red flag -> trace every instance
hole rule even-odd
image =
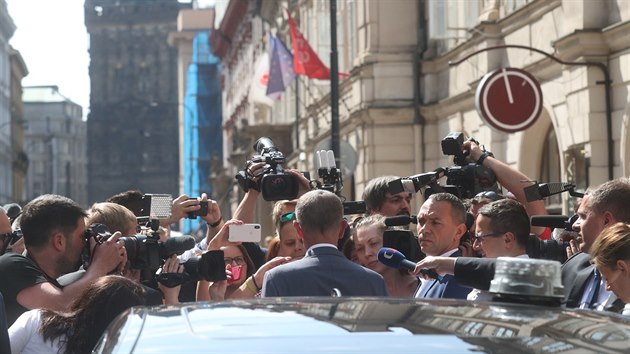
[[[310,46],[302,34],[298,30],[294,21],[290,14],[287,11],[291,34],[292,42],[294,53],[294,73],[300,75],[305,75],[310,78],[325,80],[330,80],[330,72],[329,68],[325,66],[313,49]],[[343,77],[348,76],[347,74],[340,73],[339,76]]]

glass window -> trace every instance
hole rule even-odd
[[[543,155],[541,161],[542,165],[541,168],[540,183],[555,182],[561,182],[560,155],[556,136],[554,128],[552,126],[547,133],[543,149]],[[553,214],[558,214],[562,212],[562,194],[557,194],[544,199],[549,212]]]

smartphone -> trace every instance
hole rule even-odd
[[[241,279],[242,271],[243,266],[239,266],[233,266],[231,269],[232,276],[231,277],[231,281],[234,282],[235,282]]]
[[[260,242],[261,238],[261,228],[260,224],[245,224],[237,225],[233,224],[229,226],[229,242]]]
[[[208,213],[208,203],[207,199],[206,201],[199,201],[200,209],[195,211],[189,212],[187,212],[187,218],[190,219],[194,219],[198,217],[199,216],[206,216]],[[191,199],[198,199],[196,198],[188,198]]]

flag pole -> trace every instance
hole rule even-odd
[[[296,151],[300,152],[300,147],[299,126],[300,113],[299,100],[299,80],[296,79],[295,82],[295,135]]]
[[[330,69],[331,91],[331,148],[334,154],[337,168],[341,168],[340,159],[340,149],[339,132],[340,128],[339,119],[339,79],[338,64],[337,41],[337,23],[336,19],[337,9],[337,5],[336,0],[330,0],[331,47],[330,58]]]

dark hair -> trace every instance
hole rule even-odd
[[[144,194],[139,190],[129,190],[110,197],[105,201],[108,202],[118,204],[124,206],[130,210],[137,216],[141,216],[142,212],[142,201]]]
[[[396,176],[383,176],[372,179],[368,182],[364,190],[362,197],[366,205],[366,213],[371,214],[378,211],[386,200],[386,195],[389,191],[388,183],[395,180],[401,178]]]
[[[145,289],[137,283],[124,277],[115,275],[108,275],[100,278],[86,288],[71,304],[70,311],[65,313],[46,310],[42,310],[42,322],[39,329],[45,341],[52,341],[59,338],[61,340],[62,348],[67,354],[90,353],[109,324],[120,314],[131,307],[145,305]]]
[[[239,245],[227,245],[222,247],[226,247],[233,246],[240,250],[246,263],[247,267],[247,277],[248,277],[254,274],[257,269],[253,262],[253,261],[248,252],[246,248],[241,244],[237,244]]]
[[[51,235],[56,232],[61,232],[67,236],[76,230],[78,221],[88,215],[85,212],[77,203],[70,199],[59,195],[47,194],[38,197],[26,204],[22,212],[20,220],[20,225],[23,235],[26,248],[35,249],[41,249],[47,244]]]
[[[316,231],[322,233],[326,233],[334,228],[338,228],[343,218],[343,206],[339,197],[331,192],[323,190],[315,190],[305,193],[298,201],[295,212],[297,220],[300,226],[305,233]]]
[[[451,206],[451,215],[454,221],[462,224],[466,224],[466,209],[462,201],[454,195],[449,193],[435,193],[431,195],[427,200],[439,201],[448,202]]]
[[[512,232],[515,236],[517,244],[522,247],[526,247],[530,231],[530,222],[529,217],[523,205],[516,201],[509,199],[503,199],[485,205],[480,209],[478,214],[486,217],[490,219],[490,227],[493,233],[501,233]]]
[[[628,223],[630,223],[630,181],[624,177],[608,181],[597,187],[596,189],[589,193],[589,205],[593,211],[600,215],[607,211],[611,213],[616,220]]]

